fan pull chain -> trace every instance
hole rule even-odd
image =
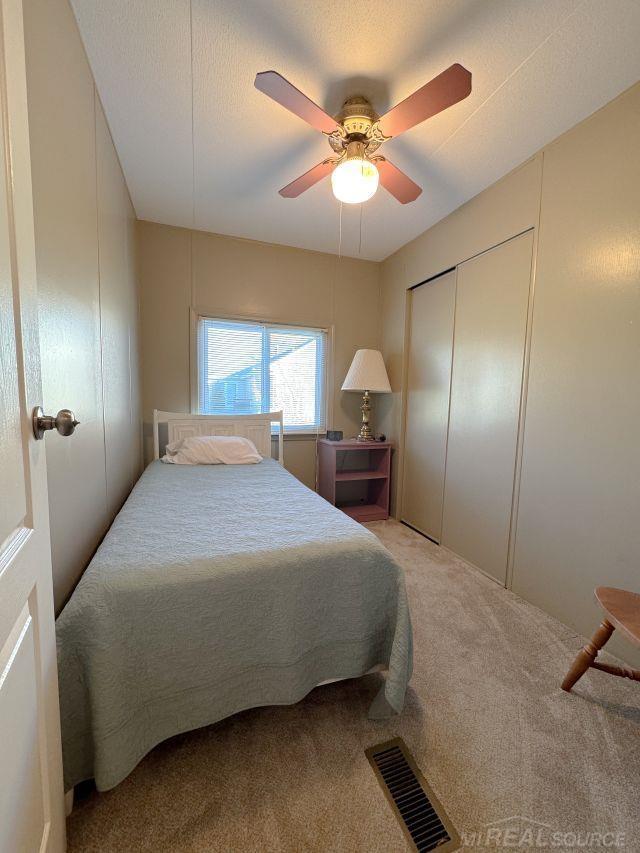
[[[359,232],[359,241],[358,254],[361,255],[362,239],[362,231],[363,209],[364,206],[362,202],[360,205],[360,209]]]
[[[340,202],[339,223],[339,239],[338,258],[341,259],[342,245],[342,214],[343,204],[344,203]]]
[[[194,107],[194,55],[193,20],[193,0],[189,1],[189,26],[190,48],[190,65],[191,87],[191,126],[192,170],[192,229],[196,228],[196,177],[195,154],[195,130]]]

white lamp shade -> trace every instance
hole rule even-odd
[[[391,389],[381,352],[377,350],[365,349],[360,349],[356,353],[342,387],[343,391],[368,391],[376,393],[390,393]]]

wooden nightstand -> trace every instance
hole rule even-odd
[[[318,439],[318,491],[321,496],[359,522],[382,520],[389,518],[389,490],[391,466],[391,452],[392,446],[390,442],[361,442],[354,440],[330,441],[326,439]]]

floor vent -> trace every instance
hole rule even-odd
[[[390,741],[371,747],[365,751],[378,780],[412,848],[423,853],[434,850],[438,853],[449,853],[460,848],[460,839],[439,802],[426,782],[404,742],[400,737]]]

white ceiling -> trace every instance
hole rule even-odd
[[[363,208],[361,257],[382,260],[640,78],[640,1],[632,0],[191,0],[149,0],[71,0],[139,219],[336,253],[339,239],[339,209],[327,179],[295,200],[281,198],[276,191],[331,153],[324,137],[253,88],[255,72],[275,69],[333,115],[346,97],[364,93],[381,114],[454,62],[460,62],[474,74],[471,97],[385,145],[384,153],[425,189],[417,202],[403,206],[381,189]],[[359,255],[360,209],[344,205],[342,253]],[[191,44],[193,39],[193,113]]]

